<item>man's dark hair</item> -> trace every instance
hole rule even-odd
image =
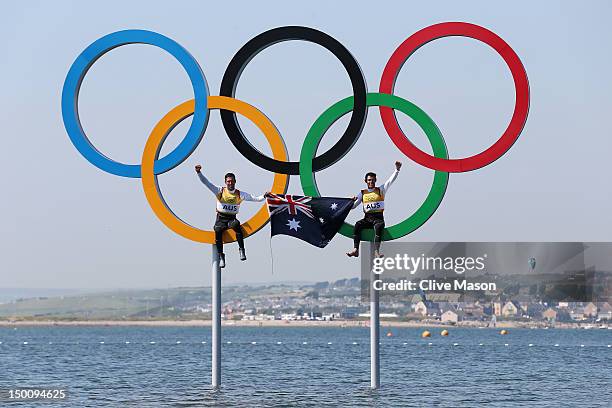
[[[370,177],[376,178],[376,173],[372,172],[367,172],[364,178],[365,181],[368,177],[369,177],[372,176]]]
[[[234,179],[234,181],[236,181],[236,177],[235,174],[230,172],[231,173],[226,173],[224,179],[224,180],[228,178],[229,177]]]

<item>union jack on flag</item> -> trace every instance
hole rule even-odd
[[[271,236],[280,235],[288,235],[300,239],[320,248],[325,247],[339,230],[353,205],[353,200],[349,198],[327,197],[314,197],[279,194],[271,194],[267,199],[268,210],[270,214]]]
[[[314,220],[314,218],[311,206],[307,203],[311,202],[312,197],[305,196],[283,195],[271,194],[267,199],[268,210],[271,216],[275,214],[280,213],[286,210],[291,215],[297,215],[299,212]]]

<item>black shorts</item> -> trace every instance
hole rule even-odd
[[[365,213],[363,220],[367,222],[372,224],[375,222],[379,221],[383,221],[384,223],[384,216],[382,212],[378,212],[380,213]]]
[[[236,215],[217,213],[216,222],[215,220],[214,229],[216,230],[218,229],[223,230],[231,228],[233,228],[237,221],[239,225],[240,224],[238,220],[237,219]]]

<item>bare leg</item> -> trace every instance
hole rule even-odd
[[[361,238],[361,232],[367,222],[365,219],[361,219],[363,220],[360,220],[355,223],[354,232],[354,249],[351,251],[346,253],[347,256],[352,257],[358,257],[359,255],[359,246]]]

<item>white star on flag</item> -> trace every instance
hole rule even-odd
[[[332,211],[333,210],[336,210],[338,208],[338,204],[337,203],[333,203],[331,206]]]
[[[320,223],[324,224],[323,223],[326,221],[322,218],[319,218]]]
[[[298,231],[298,228],[301,228],[300,224],[299,226],[300,221],[298,221],[294,218],[290,220],[288,220],[288,224],[285,224],[291,229],[295,229],[295,231]]]

